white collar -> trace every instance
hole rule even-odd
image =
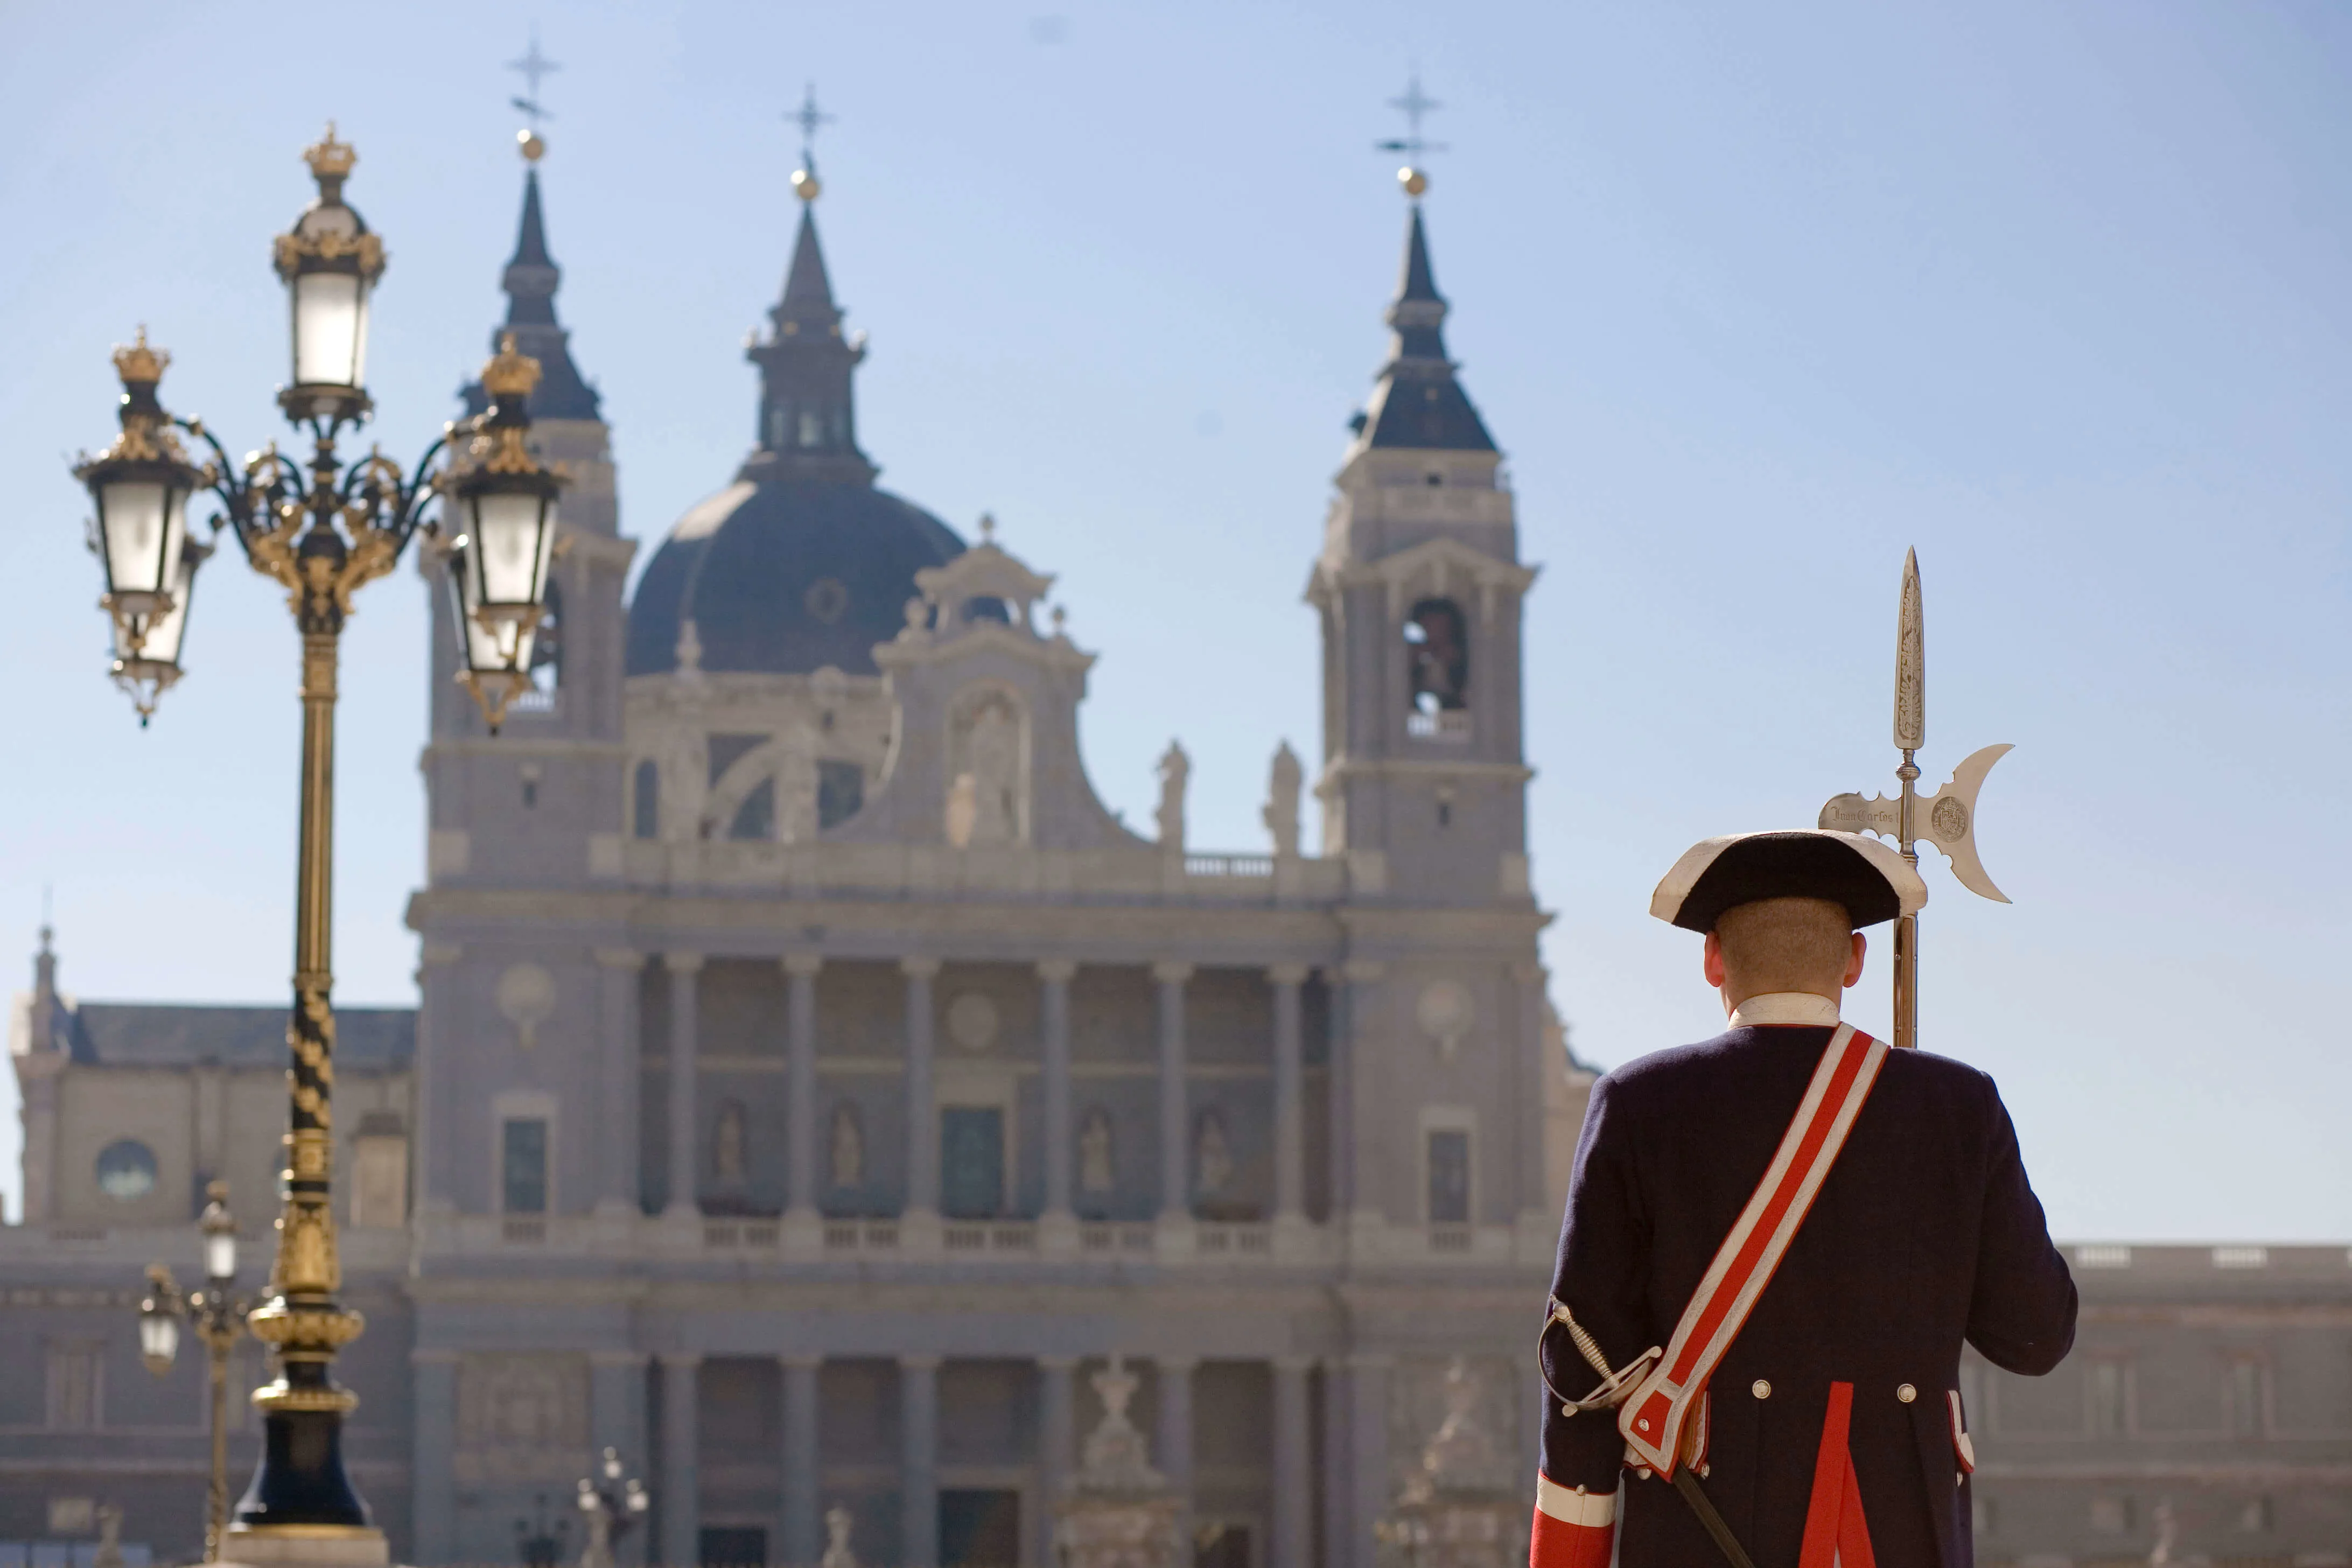
[[[1800,992],[1780,992],[1756,994],[1744,1000],[1729,1016],[1729,1028],[1759,1026],[1833,1026],[1841,1021],[1838,1002],[1814,994]]]

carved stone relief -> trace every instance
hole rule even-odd
[[[535,963],[522,963],[509,967],[499,978],[493,999],[500,1016],[516,1028],[519,1047],[527,1052],[535,1047],[537,1028],[553,1013],[556,998],[555,984],[550,972]]]
[[[459,1364],[455,1472],[461,1481],[541,1479],[570,1483],[589,1462],[589,1367],[583,1355],[500,1353],[466,1355]]]

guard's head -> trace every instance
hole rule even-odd
[[[1750,996],[1779,992],[1802,992],[1832,997],[1859,978],[1865,944],[1843,904],[1825,898],[1790,896],[1751,900],[1723,910],[1708,936],[1703,963],[1709,984],[1725,992],[1735,1005]]]
[[[1705,973],[1734,1006],[1749,996],[1778,991],[1800,991],[1832,997],[1859,978],[1865,944],[1857,929],[1914,912],[1926,902],[1926,889],[1916,869],[1891,848],[1871,837],[1823,830],[1742,834],[1703,841],[1683,856],[1654,893],[1652,913],[1680,927],[1706,934]]]

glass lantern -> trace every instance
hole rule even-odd
[[[477,424],[457,478],[446,485],[456,505],[445,526],[456,529],[446,552],[463,659],[459,679],[473,692],[493,734],[500,727],[509,703],[530,686],[533,640],[544,616],[549,574],[556,546],[560,476],[542,466],[528,450],[528,397],[541,376],[538,363],[518,353],[509,333],[480,378],[493,403]]]
[[[236,1273],[238,1244],[236,1223],[226,1205],[226,1184],[215,1181],[207,1186],[208,1204],[198,1220],[207,1279],[217,1288],[232,1283]]]
[[[175,1361],[180,1334],[181,1298],[167,1268],[156,1264],[149,1270],[149,1291],[139,1306],[139,1337],[142,1363],[151,1373],[158,1376],[166,1374]]]
[[[276,239],[275,268],[289,291],[293,381],[280,396],[289,415],[294,418],[359,419],[369,405],[363,386],[370,294],[385,264],[381,240],[341,198],[342,186],[356,161],[355,150],[336,139],[331,121],[322,141],[305,151],[304,157],[318,184],[319,195],[289,232]]]

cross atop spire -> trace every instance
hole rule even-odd
[[[1429,183],[1426,172],[1422,166],[1425,153],[1448,151],[1444,144],[1427,141],[1421,132],[1423,116],[1444,106],[1423,93],[1416,70],[1410,74],[1406,92],[1387,101],[1407,118],[1407,132],[1403,137],[1384,140],[1376,143],[1376,150],[1403,153],[1408,161],[1397,174],[1408,195],[1416,198],[1425,191]]]
[[[784,117],[800,128],[802,141],[800,164],[792,174],[791,184],[795,193],[804,202],[814,201],[821,192],[813,149],[814,136],[823,126],[834,122],[836,117],[819,109],[813,82],[807,85],[802,104]]]
[[[520,74],[525,79],[526,93],[510,100],[513,107],[524,112],[530,121],[530,129],[535,132],[541,120],[553,118],[539,102],[541,83],[544,77],[561,70],[561,65],[542,54],[534,26],[526,55],[507,63],[505,68]]]

